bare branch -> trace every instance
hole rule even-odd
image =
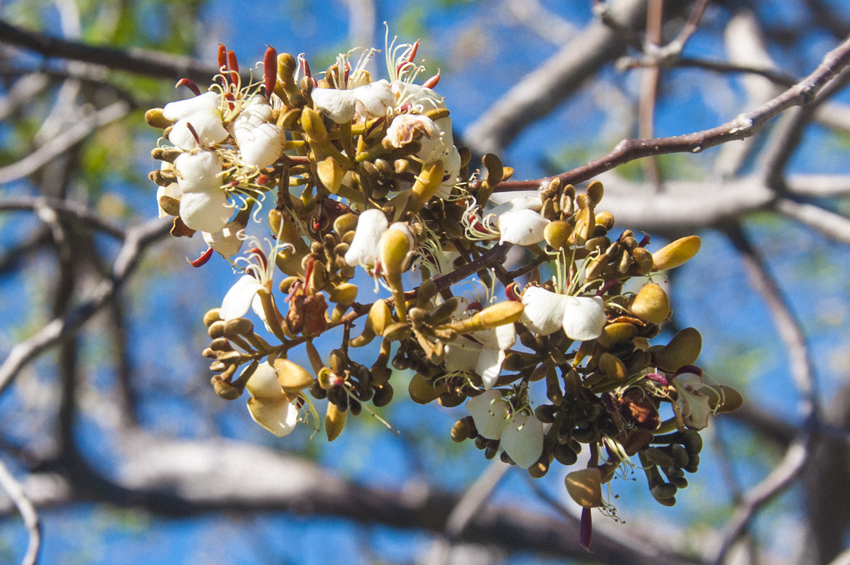
[[[831,239],[850,245],[850,219],[842,215],[830,211],[813,204],[799,203],[787,198],[781,198],[774,203],[774,209],[781,214],[794,219],[812,228]]]
[[[10,385],[24,366],[49,348],[70,336],[104,306],[108,303],[132,272],[145,248],[168,233],[170,222],[159,220],[154,220],[128,230],[124,244],[114,263],[110,279],[102,282],[93,292],[91,297],[66,315],[55,319],[30,338],[14,346],[0,368],[0,395]]]
[[[75,145],[96,129],[120,119],[132,109],[126,101],[118,101],[91,114],[82,116],[77,123],[51,139],[32,153],[14,164],[0,168],[0,184],[8,183],[25,177],[33,173]]]
[[[37,52],[45,57],[86,62],[106,66],[110,69],[174,80],[186,77],[199,84],[209,85],[219,69],[203,64],[189,57],[171,55],[132,48],[125,51],[111,48],[90,46],[80,42],[66,40],[43,34],[22,29],[0,20],[0,42],[13,46]]]
[[[731,121],[711,129],[684,135],[653,139],[624,139],[608,154],[573,170],[551,177],[527,181],[506,181],[497,186],[496,191],[514,191],[535,189],[546,186],[556,178],[567,184],[576,184],[592,178],[619,165],[648,156],[682,152],[697,153],[726,142],[748,138],[757,133],[767,121],[789,108],[810,103],[816,99],[819,92],[850,63],[850,37],[838,47],[827,54],[818,68],[802,81],[753,111],[741,114]]]
[[[0,201],[0,211],[31,210],[37,212],[46,209],[52,210],[65,219],[71,220],[95,230],[103,232],[117,239],[123,240],[126,235],[125,230],[109,223],[83,205],[77,202],[55,198],[45,197],[35,197],[33,198],[11,198]]]
[[[41,524],[35,508],[24,492],[23,488],[8,470],[4,463],[0,460],[0,486],[8,495],[22,517],[29,534],[29,540],[26,553],[22,561],[22,565],[33,565],[37,562],[41,544]]]

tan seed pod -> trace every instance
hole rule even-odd
[[[625,365],[619,358],[607,352],[601,354],[599,361],[599,367],[606,375],[617,383],[623,383],[627,380],[629,375]]]
[[[276,372],[278,382],[286,394],[296,394],[311,385],[314,380],[311,374],[299,365],[285,358],[279,358],[274,361],[274,368]]]
[[[659,271],[675,268],[683,264],[695,256],[698,252],[701,246],[701,240],[697,235],[692,235],[677,240],[664,247],[653,254],[654,270]]]
[[[549,223],[544,230],[544,238],[549,246],[556,250],[561,249],[567,242],[572,232],[572,226],[567,222],[563,220],[557,220]]]
[[[224,332],[225,336],[242,335],[248,335],[253,333],[253,324],[248,318],[236,318],[228,321],[225,325]]]
[[[643,321],[654,324],[660,324],[668,317],[670,310],[669,298],[663,288],[657,284],[650,283],[643,286],[634,298],[631,305],[631,312]]]
[[[566,476],[565,481],[566,488],[571,498],[579,505],[586,508],[599,507],[603,505],[601,484],[601,471],[594,467],[571,472]]]
[[[595,206],[599,204],[602,199],[604,195],[604,189],[603,184],[599,181],[593,181],[587,186],[586,192],[587,196],[592,200]]]
[[[332,402],[328,402],[325,423],[325,429],[327,436],[329,442],[335,440],[343,430],[347,416],[347,411],[340,410],[338,406]]]
[[[210,338],[215,339],[225,337],[225,323],[222,321],[218,321],[210,325],[208,329],[208,334]]]
[[[371,307],[368,316],[369,321],[376,334],[383,335],[386,328],[394,322],[391,311],[385,300],[376,300]]]
[[[596,342],[605,348],[609,348],[615,344],[632,339],[638,333],[638,328],[632,324],[625,322],[617,322],[606,325],[603,329],[602,333]]]
[[[207,327],[211,326],[215,322],[221,320],[220,313],[220,308],[215,308],[206,312],[203,318],[203,322]]]
[[[666,346],[652,354],[653,362],[660,368],[666,371],[674,372],[683,366],[694,364],[701,353],[702,339],[698,330],[694,328],[685,328],[676,334]]]
[[[596,212],[595,219],[597,225],[602,225],[609,231],[613,228],[615,224],[615,220],[613,216],[610,212],[604,211]]]
[[[453,426],[450,433],[452,440],[457,443],[461,443],[467,439],[472,428],[468,419],[465,417],[456,422]]]
[[[153,108],[148,110],[147,110],[144,117],[146,122],[151,126],[163,130],[172,125],[172,122],[164,117],[163,108]]]
[[[411,399],[418,404],[427,404],[437,399],[441,393],[446,391],[444,387],[440,387],[441,391],[436,389],[421,375],[417,373],[411,380],[408,387],[408,392]]]

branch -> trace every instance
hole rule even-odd
[[[608,154],[582,166],[559,175],[531,181],[508,181],[500,183],[495,191],[510,191],[531,190],[546,186],[556,178],[565,184],[576,184],[592,178],[619,165],[648,156],[684,152],[697,153],[720,144],[753,136],[769,120],[789,108],[810,103],[816,99],[819,92],[850,63],[850,37],[828,53],[818,68],[802,81],[753,111],[741,114],[731,121],[711,129],[672,137],[652,139],[624,139]]]
[[[29,540],[26,553],[22,561],[22,565],[33,565],[37,562],[41,543],[41,524],[35,508],[24,492],[20,484],[8,470],[1,460],[0,462],[0,486],[7,494],[21,515],[29,534]]]
[[[0,211],[9,211],[30,210],[41,214],[43,210],[50,210],[67,220],[71,220],[95,230],[100,231],[122,241],[127,235],[124,229],[106,222],[93,212],[78,202],[41,196],[43,197],[19,198],[5,199],[0,202]]]
[[[20,28],[0,20],[0,42],[39,53],[45,57],[86,62],[105,66],[111,69],[160,78],[175,80],[186,77],[201,85],[208,85],[219,72],[217,68],[203,64],[189,57],[172,55],[133,48],[122,50],[92,46],[79,42],[66,40]]]
[[[104,281],[96,287],[91,297],[66,315],[56,318],[30,338],[15,345],[9,353],[6,359],[0,367],[0,395],[10,385],[24,366],[49,348],[70,336],[103,307],[108,303],[132,272],[137,264],[142,253],[146,247],[167,234],[171,226],[170,222],[159,220],[153,220],[127,231],[125,242],[114,263],[110,279]]]
[[[781,198],[774,203],[774,210],[788,217],[796,220],[819,232],[828,238],[845,244],[850,245],[850,218],[812,204],[799,203],[787,198]]]
[[[51,139],[33,152],[17,162],[0,169],[0,184],[11,182],[25,177],[33,173],[75,145],[96,129],[122,118],[132,109],[126,101],[118,101],[91,114],[82,116],[77,123]]]

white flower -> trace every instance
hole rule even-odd
[[[351,266],[362,265],[373,268],[380,255],[379,243],[383,233],[389,229],[389,223],[384,213],[377,209],[371,209],[360,213],[354,237],[348,250],[345,255],[346,262]]]
[[[496,224],[500,234],[500,243],[507,242],[524,246],[536,244],[544,240],[544,232],[546,227],[550,222],[535,211],[528,209],[519,209],[505,212],[497,216]]]
[[[283,437],[292,432],[298,421],[298,409],[292,405],[291,400],[283,391],[277,379],[277,374],[273,366],[267,362],[258,366],[246,383],[246,389],[252,398],[248,399],[248,408],[253,419],[260,425],[278,437]]]
[[[366,120],[385,116],[387,109],[393,106],[395,99],[390,84],[384,79],[354,88],[352,91],[355,97],[355,110],[357,114],[362,120]]]
[[[314,88],[311,93],[312,99],[317,110],[321,112],[336,123],[340,124],[350,122],[354,117],[356,110],[356,97],[353,91],[349,90],[343,90],[332,88]]]
[[[452,190],[457,182],[457,178],[460,172],[461,160],[459,152],[455,146],[452,146],[449,156],[444,162],[445,169],[443,181],[435,194],[438,198],[447,199],[451,194]]]
[[[417,113],[423,113],[433,109],[446,108],[445,99],[432,89],[404,81],[396,80],[391,83],[391,89],[396,98],[395,105],[397,111],[406,105],[410,105],[410,110]]]
[[[202,232],[202,236],[207,245],[224,257],[228,258],[236,254],[240,251],[243,239],[239,237],[240,233],[245,227],[241,224],[235,221],[229,223],[221,230],[214,233]]]
[[[400,148],[409,143],[420,136],[420,143],[424,144],[426,139],[439,139],[439,132],[434,121],[427,117],[422,115],[412,114],[401,114],[394,118],[387,131],[386,136],[390,143],[393,147]]]
[[[273,244],[267,239],[267,244],[270,249],[267,256],[261,249],[263,245],[258,238],[251,236],[247,237],[237,234],[240,238],[250,240],[251,250],[243,257],[239,257],[233,262],[244,270],[246,274],[239,278],[226,294],[222,302],[220,314],[224,321],[242,317],[252,308],[259,318],[267,323],[265,311],[258,293],[262,288],[271,292],[274,272],[276,267],[274,258],[285,248],[294,249],[293,245],[277,241]]]
[[[472,416],[478,433],[487,439],[500,440],[501,446],[514,462],[526,469],[538,461],[542,454],[544,437],[543,424],[533,415],[529,415],[519,412],[512,414],[509,403],[502,399],[500,391],[491,390],[467,401],[467,408]]]
[[[257,294],[259,290],[265,288],[254,276],[247,274],[239,278],[235,284],[230,288],[223,299],[220,311],[220,315],[225,322],[237,318],[242,318],[248,311],[252,307],[254,311],[261,319],[265,320],[265,315],[260,298]]]
[[[187,227],[204,232],[213,233],[222,230],[229,220],[233,210],[228,201],[227,194],[221,187],[222,164],[217,154],[209,151],[194,151],[180,154],[174,161],[174,167],[178,174],[178,183],[182,193],[180,200],[180,216]]]
[[[175,122],[168,136],[169,141],[181,149],[190,150],[199,147],[198,140],[201,142],[201,146],[206,147],[213,143],[218,143],[225,140],[229,134],[222,124],[222,119],[219,107],[219,95],[214,92],[207,93],[188,99],[167,104],[163,110],[163,116],[167,119]],[[190,130],[188,124],[192,126],[198,138],[197,140]]]
[[[269,122],[272,116],[272,108],[263,96],[254,96],[249,103],[242,111],[231,126],[231,131],[240,151],[242,162],[262,169],[274,163],[281,155],[285,138],[283,130],[275,124]]]
[[[160,219],[169,215],[163,209],[160,204],[160,199],[165,196],[175,199],[179,199],[182,194],[182,190],[180,188],[178,183],[171,183],[166,186],[158,186],[156,197],[158,205],[158,214]]]
[[[446,344],[445,362],[447,370],[451,372],[474,372],[481,376],[483,384],[485,390],[490,390],[495,384],[501,371],[502,365],[506,356],[506,351],[516,343],[516,333],[513,324],[506,324],[494,328],[473,333],[469,336],[460,336],[454,341]]]
[[[678,393],[677,403],[685,425],[690,429],[701,430],[708,426],[709,417],[713,412],[711,405],[711,396],[703,392],[702,388],[710,388],[705,385],[700,375],[693,373],[682,373],[675,376],[671,381]]]
[[[576,297],[554,293],[539,287],[530,287],[523,293],[522,300],[525,307],[521,320],[528,328],[540,335],[548,335],[562,328],[571,340],[586,341],[598,338],[607,321],[603,300],[599,297]]]

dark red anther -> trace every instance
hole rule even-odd
[[[419,39],[413,45],[409,47],[401,57],[399,62],[397,66],[397,73],[401,73],[404,69],[411,65],[417,53],[419,44]]]
[[[300,60],[302,66],[302,70],[305,76],[311,78],[312,80],[312,75],[309,64],[304,56],[299,56],[299,62]]]
[[[198,146],[201,146],[201,141],[198,134],[195,129],[190,122],[187,122],[186,125],[190,132],[193,136]]]
[[[303,407],[305,403],[304,399],[300,397],[296,397],[296,398],[292,403],[295,407],[295,408],[299,410]]]
[[[382,268],[381,261],[377,259],[374,269],[375,275],[376,277],[380,277]]]
[[[375,129],[386,121],[386,116],[382,116],[374,121],[367,129],[364,135],[369,136]]]
[[[650,244],[650,238],[649,234],[645,234],[641,241],[640,240],[639,247],[643,248]]]
[[[238,84],[239,76],[239,70],[238,63],[236,55],[234,51],[227,51],[227,56],[228,66],[230,71],[231,77],[231,82],[234,84]]]
[[[301,281],[297,281],[291,285],[289,294],[284,298],[284,303],[289,303],[296,295],[298,291],[302,284]]]
[[[265,174],[261,174],[259,175],[258,175],[255,181],[257,185],[262,186],[266,186],[270,180],[269,176]]]
[[[505,290],[505,294],[508,300],[516,302],[521,302],[522,300],[519,290],[518,291],[519,284],[515,282],[512,282],[506,286]]]
[[[351,69],[351,65],[347,60],[344,66],[343,84],[343,88],[346,89],[348,88],[348,82],[350,74]]]
[[[224,93],[224,97],[228,102],[228,108],[232,110],[235,106],[235,98],[233,94],[229,92],[225,94]]]
[[[603,296],[605,292],[621,283],[618,279],[610,279],[603,284],[601,288],[597,291],[596,296]]]
[[[265,253],[260,249],[256,247],[249,249],[248,253],[252,254],[256,256],[264,271],[267,269],[268,263]]]
[[[189,262],[193,267],[197,268],[202,266],[208,262],[212,256],[214,250],[210,247],[198,258],[194,260]]]
[[[685,373],[691,373],[695,374],[701,378],[703,377],[703,371],[699,367],[691,365],[686,365],[679,368],[674,375],[674,377]]]
[[[265,94],[266,98],[270,100],[272,94],[277,83],[277,52],[273,47],[268,46],[264,56],[264,78]]]
[[[193,92],[198,97],[201,93],[200,88],[190,79],[186,78],[182,78],[176,83],[175,88],[182,86],[185,86]]]
[[[440,80],[441,76],[439,68],[437,74],[433,76],[424,82],[422,86],[426,88],[432,89],[436,87]]]
[[[479,311],[483,310],[483,306],[480,302],[476,301],[469,304],[466,309],[467,312],[472,311]]]
[[[592,540],[592,521],[591,508],[585,507],[582,510],[580,522],[580,541],[581,545],[586,551],[590,552],[590,548]]]
[[[666,387],[670,385],[669,379],[665,375],[658,373],[651,373],[646,375],[646,378],[651,381],[659,384]]]
[[[408,112],[413,109],[411,108],[413,107],[411,103],[404,103],[399,109],[399,113],[403,113]]]
[[[218,53],[218,62],[219,70],[221,73],[226,87],[229,83],[229,76],[227,62],[227,52],[226,48],[223,44],[219,44]]]

